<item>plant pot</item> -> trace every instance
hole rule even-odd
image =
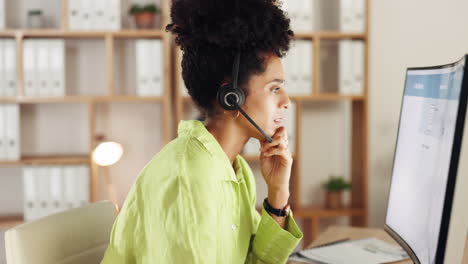
[[[138,12],[140,13],[135,13],[134,16],[135,24],[138,29],[149,29],[154,28],[155,17],[155,13],[151,12]]]
[[[342,193],[342,191],[326,191],[326,195],[325,200],[326,208],[331,209],[338,209],[343,208]]]

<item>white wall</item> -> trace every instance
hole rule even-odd
[[[370,202],[370,226],[382,226],[384,221],[396,136],[406,68],[411,67],[436,65],[449,63],[460,59],[464,53],[468,53],[468,17],[465,13],[468,9],[468,1],[458,0],[439,1],[435,0],[414,0],[410,1],[398,0],[375,0],[371,2],[370,39],[370,124],[369,128],[370,142],[369,194]]]

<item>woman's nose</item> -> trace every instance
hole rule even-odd
[[[285,99],[282,102],[281,108],[288,109],[290,106],[290,102],[291,104],[289,96],[285,95]]]

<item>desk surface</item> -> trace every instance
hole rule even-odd
[[[398,245],[392,238],[389,234],[386,233],[383,229],[377,228],[365,228],[342,226],[331,226],[318,236],[318,238],[308,247],[311,247],[346,238],[354,239],[362,239],[370,237],[375,237],[382,240],[393,244]],[[465,252],[462,264],[468,264],[468,237],[465,246]],[[412,264],[413,262],[409,260],[394,262],[400,264]],[[304,264],[299,262],[289,261],[288,264]]]

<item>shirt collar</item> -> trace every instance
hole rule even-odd
[[[235,172],[228,157],[215,137],[209,132],[201,121],[197,120],[180,120],[178,127],[178,135],[181,136],[185,135],[193,137],[200,141],[210,154],[221,158],[225,164],[231,168],[229,175],[226,176],[226,180],[234,181],[239,183],[243,181],[243,176],[242,178],[244,164],[240,155],[237,155],[234,161]]]

